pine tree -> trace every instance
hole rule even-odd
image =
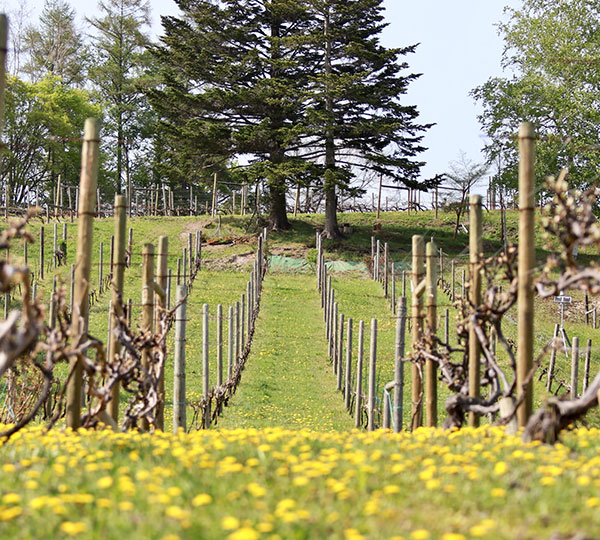
[[[431,126],[416,124],[418,113],[416,107],[402,104],[401,97],[406,93],[408,85],[420,75],[402,73],[409,67],[401,58],[415,50],[416,44],[400,49],[389,49],[380,44],[380,35],[384,28],[382,0],[310,0],[310,10],[314,24],[312,42],[320,60],[307,92],[308,137],[304,139],[304,147],[298,150],[304,157],[324,164],[323,184],[326,200],[325,234],[330,238],[336,238],[340,235],[337,222],[337,190],[347,190],[354,176],[368,169],[399,183],[412,187],[419,187],[418,175],[423,164],[414,158],[425,149],[420,145],[424,130]]]
[[[270,226],[279,229],[289,228],[286,212],[286,184],[305,164],[291,152],[302,132],[301,125],[304,112],[301,89],[308,83],[303,61],[306,51],[302,41],[311,24],[303,2],[284,0],[263,1],[255,0],[226,0],[222,2],[178,0],[183,16],[163,18],[164,32],[163,43],[156,53],[162,67],[163,87],[151,94],[151,101],[164,121],[164,127],[172,149],[195,164],[198,171],[210,171],[235,155],[246,154],[250,159],[244,175],[257,181],[265,179],[269,188]]]

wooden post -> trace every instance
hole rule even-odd
[[[227,374],[228,380],[232,379],[233,362],[234,342],[233,337],[233,329],[234,323],[233,308],[234,307],[230,306],[228,312],[228,351]]]
[[[184,284],[177,287],[176,292],[175,333],[174,370],[173,416],[173,432],[176,434],[179,428],[186,430],[186,388],[185,365],[186,321],[186,288]]]
[[[455,260],[451,260],[451,296],[452,302],[455,302]]]
[[[588,338],[587,344],[585,361],[584,366],[584,372],[582,392],[583,393],[586,391],[589,385],[590,366],[591,358],[591,348],[592,340]]]
[[[95,210],[94,200],[97,182],[99,137],[99,124],[97,120],[91,118],[86,120],[84,128],[81,169],[78,229],[76,261],[76,284],[73,309],[73,314],[70,331],[74,346],[79,345],[86,335],[89,309],[89,289],[91,265],[91,250],[93,243],[93,218]],[[81,414],[83,367],[80,361],[76,358],[70,361],[70,368],[72,375],[67,385],[66,412],[66,426],[76,430],[80,427]]]
[[[550,360],[548,369],[547,382],[546,388],[548,392],[551,392],[552,383],[554,372],[557,350],[557,343],[559,331],[559,325],[560,324],[556,323],[554,329],[554,334],[552,343],[553,345],[552,347]]]
[[[193,272],[194,267],[193,250],[193,237],[192,233],[188,233],[188,242],[189,264],[189,273],[190,279],[191,279]]]
[[[585,317],[585,322],[589,327],[590,321],[590,317],[589,300],[589,296],[587,291],[585,291],[584,294]]]
[[[150,334],[153,332],[154,313],[154,291],[152,286],[154,279],[154,246],[150,242],[143,245],[142,254],[142,318],[141,331]],[[142,363],[145,369],[149,369],[150,358],[149,351],[145,348],[142,352]],[[150,429],[150,425],[146,419],[142,419],[142,429],[146,431]]]
[[[597,309],[595,306],[593,309],[593,328],[596,329],[597,329]]]
[[[166,291],[168,274],[168,236],[159,236],[155,281],[162,291]],[[156,426],[160,431],[164,430],[164,400],[165,396],[164,383],[164,366],[159,379],[159,399],[156,411]],[[159,324],[167,308],[167,300],[166,295],[156,293],[155,296],[156,312],[155,317],[155,326],[157,333],[159,330]]]
[[[351,373],[352,351],[352,318],[348,318],[347,324],[347,328],[346,359],[345,382],[344,387],[344,394],[345,406],[347,410],[350,410],[350,403],[352,390],[351,387]]]
[[[73,314],[74,298],[75,275],[75,265],[73,264],[71,265],[70,276],[70,311],[69,311],[71,315]]]
[[[98,290],[99,294],[102,294],[103,290],[103,251],[104,243],[100,241],[99,250],[99,254],[98,277]]]
[[[187,274],[187,248],[183,248],[182,267],[182,282],[187,285],[188,281]]]
[[[465,286],[466,280],[465,271],[463,268],[461,275],[461,299],[464,300],[465,298]]]
[[[388,263],[389,259],[389,246],[387,242],[384,242],[384,274],[383,278],[384,282],[384,296],[387,300],[388,296],[388,285],[389,267]]]
[[[235,316],[235,334],[234,338],[235,342],[235,364],[237,365],[239,361],[240,357],[241,348],[240,337],[240,303],[238,300],[235,304],[234,312]]]
[[[413,235],[412,240],[412,257],[413,279],[412,308],[412,331],[413,343],[417,343],[422,338],[423,321],[422,304],[423,306],[422,296],[417,293],[417,289],[423,280],[425,251],[423,235]],[[419,368],[413,364],[412,367],[412,412],[411,429],[416,429],[422,425],[422,393],[423,385]]]
[[[470,277],[471,281],[470,296],[471,305],[477,306],[481,304],[481,271],[482,237],[482,208],[480,195],[470,195],[469,241],[470,265]],[[470,321],[469,326],[469,397],[475,398],[479,398],[480,394],[480,359],[481,349],[474,327]],[[468,417],[468,422],[470,426],[479,426],[479,416],[473,412],[469,412]]]
[[[402,270],[402,296],[406,297],[406,271],[404,270]]]
[[[203,368],[202,372],[203,380],[203,395],[204,399],[208,399],[210,389],[209,386],[209,306],[205,303],[203,306]],[[205,428],[210,427],[211,416],[210,403],[208,403],[205,410],[204,423]]]
[[[129,227],[128,236],[128,256],[129,258],[128,262],[128,266],[131,266],[133,257],[132,249],[132,245],[133,229]]]
[[[182,284],[181,273],[181,258],[177,258],[177,285],[178,285]]]
[[[427,329],[432,336],[435,336],[437,331],[437,278],[436,247],[434,242],[428,242],[426,246],[426,297]],[[426,406],[426,423],[428,427],[437,427],[437,366],[433,360],[427,358],[425,368]],[[434,355],[436,349],[432,348],[428,351]]]
[[[58,266],[57,261],[58,239],[57,236],[57,227],[58,223],[54,221],[53,226],[53,267],[55,268]]]
[[[39,279],[42,280],[44,279],[44,249],[45,245],[44,232],[44,226],[40,226],[40,249],[39,272]]]
[[[300,185],[298,184],[297,186],[295,199],[294,210],[294,217],[296,217],[298,208],[300,192]]]
[[[167,309],[170,310],[171,308],[171,302],[172,282],[172,271],[169,267],[168,271],[167,282]]]
[[[216,209],[217,203],[217,173],[215,172],[213,176],[214,179],[213,182],[212,205],[211,210],[211,217],[215,217],[217,213],[217,207]]]
[[[394,384],[394,398],[393,402],[394,408],[392,415],[393,419],[393,429],[396,434],[402,430],[403,420],[404,377],[404,367],[405,343],[406,321],[407,313],[406,296],[399,299],[397,323],[396,324],[395,347]]]
[[[519,150],[520,154],[519,173],[519,230],[518,279],[518,313],[517,326],[518,330],[517,351],[517,399],[523,395],[523,385],[528,374],[532,367],[533,360],[534,314],[533,277],[535,262],[534,212],[535,203],[534,199],[535,193],[534,170],[535,154],[533,126],[529,123],[524,123],[520,125],[519,136]],[[533,399],[533,385],[529,384],[525,392],[523,401],[518,408],[517,415],[520,428],[524,427],[532,413]]]
[[[375,262],[375,237],[371,235],[371,254],[372,274],[372,279],[374,280],[376,279],[376,275],[375,271],[376,267]]]
[[[381,244],[379,239],[377,239],[376,244],[376,249],[375,270],[375,280],[379,282],[380,280],[380,270]]]
[[[113,279],[112,296],[111,327],[115,329],[117,317],[123,316],[123,311],[118,301],[118,296],[123,293],[125,262],[125,254],[127,207],[127,199],[121,195],[116,195],[114,206],[114,227],[115,249],[115,257],[113,261],[112,274]],[[110,414],[114,421],[118,423],[119,417],[119,383],[116,383],[111,390]],[[110,337],[109,346],[110,353],[113,358],[120,353],[121,345],[120,341],[113,332]]]
[[[381,201],[382,185],[383,177],[382,173],[380,173],[379,184],[378,194],[377,213],[377,221],[379,221],[380,217]]]
[[[28,242],[26,238],[25,238],[23,243],[24,263],[25,266],[28,266]]]
[[[572,347],[571,370],[571,384],[570,399],[575,400],[578,394],[577,390],[578,384],[578,374],[579,352],[579,339],[577,336],[573,338]]]
[[[223,385],[223,320],[223,316],[222,305],[218,303],[217,307],[216,318],[217,342],[217,386],[219,387]]]
[[[376,383],[376,365],[377,343],[377,319],[371,319],[371,331],[370,354],[368,390],[368,421],[367,430],[372,432],[375,428],[375,417]]]
[[[0,14],[0,133],[2,133],[4,124],[3,120],[4,118],[4,106],[6,82],[6,58],[8,39],[8,20],[6,14]]]
[[[362,391],[363,354],[364,334],[364,321],[360,320],[359,324],[358,345],[357,358],[356,385],[355,414],[355,427],[359,428],[361,425]]]
[[[344,315],[342,312],[339,316],[339,326],[337,350],[337,358],[334,360],[337,364],[337,390],[340,391],[342,390],[343,373],[343,350],[344,328]]]
[[[438,186],[436,186],[435,189],[434,197],[435,199],[434,203],[435,205],[435,219],[438,219]]]
[[[337,374],[337,351],[338,329],[338,302],[334,302],[331,322],[332,326],[330,337],[330,356],[332,360],[333,372],[335,374]]]
[[[444,318],[445,322],[444,341],[444,342],[448,347],[449,343],[449,310],[450,309],[446,308]]]
[[[396,282],[395,271],[395,266],[393,262],[391,264],[391,305],[393,314],[396,314],[396,286],[395,280]]]

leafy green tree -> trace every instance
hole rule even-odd
[[[29,26],[24,33],[24,47],[28,55],[28,60],[22,69],[27,74],[35,81],[49,74],[60,77],[65,85],[82,85],[86,69],[87,49],[83,43],[83,39],[75,24],[75,11],[66,0],[46,0],[40,18],[38,27]]]
[[[8,78],[5,108],[5,119],[2,139],[6,146],[1,156],[0,181],[4,184],[8,183],[12,200],[19,204],[33,201],[33,193],[38,191],[41,201],[51,196],[54,178],[59,174],[63,175],[63,185],[77,186],[79,178],[81,154],[80,140],[85,119],[92,116],[102,118],[102,109],[93,103],[88,91],[66,87],[59,78],[49,75],[33,84],[14,77]]]
[[[418,112],[415,106],[406,105],[401,101],[409,84],[420,75],[403,73],[409,67],[402,57],[415,51],[416,45],[400,49],[389,49],[380,44],[380,34],[385,27],[382,0],[310,0],[308,4],[313,24],[311,45],[317,53],[314,72],[306,92],[309,136],[304,139],[303,155],[324,164],[323,180],[326,202],[325,232],[330,239],[339,236],[336,212],[337,206],[336,190],[347,190],[355,175],[370,170],[411,187],[419,187],[418,177],[422,163],[414,158],[425,149],[420,145],[424,132],[429,126],[416,123]]]
[[[225,0],[221,2],[177,0],[183,16],[163,18],[164,33],[161,46],[155,51],[160,63],[163,87],[151,94],[151,101],[161,118],[174,162],[180,165],[174,170],[180,174],[189,174],[200,182],[211,175],[213,170],[237,155],[247,155],[246,177],[257,181],[266,180],[270,207],[269,225],[280,230],[290,227],[286,213],[286,191],[288,181],[307,164],[295,154],[299,139],[305,131],[302,127],[305,105],[302,92],[308,81],[305,57],[310,52],[304,44],[311,22],[304,2],[244,0]]]
[[[521,9],[507,9],[508,21],[498,26],[505,43],[503,66],[512,73],[506,78],[492,78],[472,91],[472,95],[483,105],[483,111],[479,118],[484,131],[490,137],[485,149],[489,161],[497,164],[499,171],[496,182],[509,188],[516,188],[518,179],[518,156],[515,135],[521,122],[527,120],[533,123],[539,138],[536,151],[536,177],[540,186],[543,178],[567,165],[583,187],[597,180],[600,155],[597,151],[598,129],[600,122],[600,73],[597,68],[600,42],[600,3],[583,0],[524,0]]]
[[[106,120],[103,130],[107,144],[105,148],[110,158],[109,166],[113,167],[115,188],[120,194],[125,180],[129,186],[133,161],[132,151],[143,137],[143,132],[148,129],[144,122],[149,118],[147,114],[148,108],[144,90],[146,74],[150,59],[148,48],[150,41],[145,31],[150,24],[150,10],[148,1],[128,0],[106,0],[99,3],[100,16],[88,19],[95,31],[92,37],[92,48],[93,64],[90,68],[90,77],[102,100],[106,107]]]

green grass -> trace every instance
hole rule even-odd
[[[327,351],[319,297],[312,277],[278,275],[268,275],[264,282],[260,310],[250,356],[242,376],[242,383],[218,425],[225,427],[259,427],[276,426],[330,430],[350,429],[351,417],[345,412],[341,395],[336,393],[334,376],[327,358]]]

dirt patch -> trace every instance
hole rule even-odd
[[[203,265],[211,270],[242,270],[252,266],[255,256],[255,252],[252,251],[247,252],[220,259],[203,259]],[[216,246],[220,248],[225,246]]]
[[[280,247],[276,246],[270,247],[269,245],[269,253],[272,255],[278,255],[290,257],[294,258],[305,259],[310,248],[296,247]]]

